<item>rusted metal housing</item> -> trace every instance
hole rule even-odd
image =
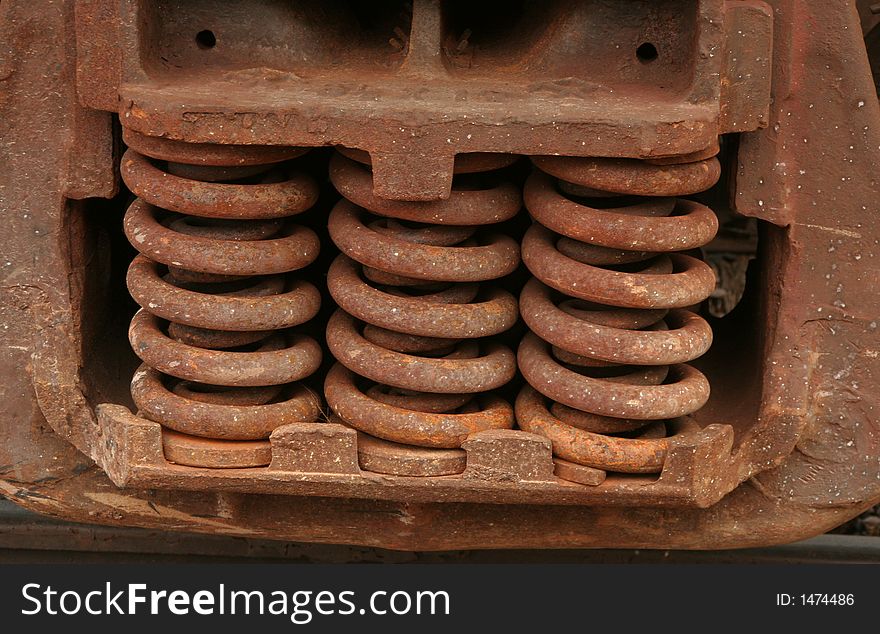
[[[880,116],[854,3],[837,0],[728,0],[598,1],[469,5],[461,2],[378,3],[367,13],[346,2],[81,0],[44,6],[10,0],[0,4],[2,157],[0,204],[8,220],[2,265],[4,423],[0,424],[0,491],[28,508],[76,520],[310,541],[356,543],[402,549],[525,547],[718,548],[788,541],[822,532],[880,500],[877,352],[878,280]],[[610,474],[599,483],[577,466],[555,464],[549,438],[498,424],[467,436],[454,451],[455,473],[441,476],[389,475],[364,468],[364,455],[380,465],[386,450],[340,422],[295,422],[274,427],[253,466],[227,470],[170,463],[159,423],[134,415],[127,390],[134,364],[125,333],[132,312],[119,277],[131,256],[120,237],[122,201],[102,202],[119,191],[117,116],[134,151],[157,158],[165,148],[216,159],[234,146],[288,158],[291,147],[345,146],[353,162],[370,163],[373,205],[435,205],[450,198],[458,156],[493,154],[625,159],[670,166],[685,156],[720,156],[729,173],[732,211],[758,219],[761,239],[744,300],[731,315],[712,321],[715,345],[692,363],[713,387],[706,405],[691,417],[700,430],[667,439],[660,474]],[[132,155],[123,164],[129,184],[156,176]],[[291,270],[307,262],[271,267],[259,257],[257,274]],[[305,208],[314,201],[299,188],[286,192]],[[327,215],[302,221],[322,232]],[[346,260],[339,260],[332,283],[344,279]],[[205,191],[193,178],[189,205]],[[539,168],[572,159],[538,158]],[[342,366],[330,374],[344,386]]]

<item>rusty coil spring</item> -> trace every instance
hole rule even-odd
[[[292,170],[286,161],[305,153],[303,149],[192,144],[150,138],[127,130],[125,138],[130,148],[122,158],[121,171],[125,183],[138,196],[125,215],[124,228],[129,241],[139,252],[127,272],[128,290],[141,308],[131,322],[128,338],[143,363],[132,380],[132,396],[141,416],[162,424],[166,457],[173,462],[204,467],[242,467],[269,464],[270,449],[267,437],[281,424],[316,420],[320,412],[317,397],[297,383],[318,369],[322,352],[316,340],[288,331],[316,316],[321,296],[312,284],[291,279],[287,273],[309,265],[318,255],[319,240],[312,230],[291,223],[288,218],[310,208],[318,198],[317,184],[308,175]]]
[[[374,197],[368,156],[357,151],[342,150],[331,159],[330,178],[343,197],[329,215],[329,234],[343,253],[332,263],[328,276],[329,291],[340,308],[331,318],[327,330],[328,347],[338,361],[325,380],[326,400],[337,416],[360,431],[387,442],[361,441],[362,460],[388,472],[409,475],[439,475],[461,467],[459,446],[469,434],[488,429],[513,427],[513,408],[499,397],[484,394],[511,381],[516,371],[515,356],[508,347],[483,340],[511,328],[518,318],[516,298],[503,288],[479,284],[511,273],[519,263],[519,245],[507,235],[478,235],[477,228],[512,218],[522,205],[519,189],[509,182],[494,183],[491,172],[512,163],[516,158],[503,155],[466,155],[457,159],[453,189],[448,200],[425,202],[392,201]],[[417,447],[455,451],[450,453],[419,451]],[[373,383],[363,391],[358,376]],[[388,454],[400,457],[398,461],[388,460]],[[376,455],[362,455],[372,449]]]
[[[712,342],[711,328],[702,317],[686,309],[703,301],[714,290],[715,278],[711,268],[699,259],[679,252],[703,246],[713,238],[719,225],[713,211],[700,203],[676,197],[704,191],[717,182],[721,169],[717,158],[695,155],[676,163],[625,159],[533,158],[536,169],[525,184],[524,203],[535,221],[523,238],[522,257],[533,276],[521,292],[520,311],[530,330],[518,350],[518,365],[528,384],[519,395],[516,405],[517,421],[522,429],[550,437],[557,458],[597,469],[619,472],[650,473],[662,470],[671,437],[693,427],[687,416],[706,404],[710,391],[706,376],[686,363],[706,353]],[[553,402],[548,410],[544,397]]]

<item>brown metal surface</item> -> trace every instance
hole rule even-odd
[[[728,548],[819,534],[879,500],[876,258],[880,116],[853,3],[836,0],[535,3],[503,10],[463,3],[415,2],[411,16],[386,3],[367,18],[344,3],[82,0],[39,7],[14,0],[0,3],[0,204],[6,215],[0,313],[3,315],[0,489],[18,502],[41,512],[103,523],[323,542],[365,543],[400,549],[573,546]],[[453,362],[486,359],[487,347],[475,352],[454,342],[485,336],[467,325],[507,323],[507,298],[492,281],[515,267],[519,234],[482,239],[482,226],[516,214],[510,186],[457,186],[516,166],[495,154],[542,157],[538,167],[569,184],[544,188],[562,204],[538,211],[537,221],[566,240],[547,240],[541,229],[531,229],[526,245],[543,255],[526,259],[558,293],[587,278],[599,283],[552,314],[565,323],[601,312],[606,320],[551,342],[550,325],[533,320],[527,342],[559,364],[620,363],[674,367],[707,346],[705,325],[682,311],[712,289],[711,275],[689,252],[641,264],[637,254],[689,250],[706,239],[710,205],[723,221],[736,213],[758,218],[759,245],[742,302],[722,319],[711,320],[715,343],[683,377],[702,373],[713,387],[705,406],[683,419],[611,436],[607,429],[590,433],[611,445],[648,448],[639,460],[660,464],[659,475],[622,475],[552,457],[551,441],[520,429],[485,428],[441,455],[459,461],[442,477],[421,453],[360,440],[356,431],[338,423],[254,420],[264,441],[184,438],[133,412],[127,385],[135,364],[124,335],[131,312],[120,274],[132,256],[120,236],[121,200],[102,204],[116,192],[115,112],[135,161],[123,163],[142,201],[135,206],[134,245],[144,245],[129,278],[138,302],[158,319],[139,316],[136,343],[163,352],[182,344],[220,384],[243,375],[224,360],[232,346],[269,360],[304,341],[283,336],[268,343],[254,334],[283,330],[309,315],[318,295],[304,284],[278,284],[288,267],[303,265],[322,238],[276,226],[320,196],[330,195],[320,152],[297,156],[302,146],[347,146],[330,176],[347,201],[333,219],[333,233],[351,260],[334,267],[335,293],[345,293],[357,335],[381,350],[433,361],[441,340]],[[653,243],[596,190],[677,196],[716,179],[720,149],[721,184],[676,206],[672,215],[635,219],[650,225]],[[381,407],[416,402],[423,414],[449,419],[460,393],[412,395],[407,388],[374,389],[338,365],[334,375]],[[534,424],[597,419],[526,389],[519,397]],[[194,386],[180,385],[213,433],[227,428]],[[407,302],[433,294],[466,311],[443,311],[436,331],[430,313]],[[308,224],[323,235],[333,198],[319,198]],[[316,190],[301,176],[273,177],[289,160],[318,176]],[[151,205],[210,220],[164,224]],[[251,403],[267,398],[266,385],[227,386]],[[606,215],[583,219],[569,204],[586,199]],[[493,394],[473,398],[478,418],[496,410]],[[548,289],[531,283],[522,300],[545,305]],[[374,301],[412,312],[411,321],[384,313]],[[625,280],[656,285],[655,297],[634,292]],[[623,330],[626,346],[608,346],[606,337]],[[209,28],[216,42],[201,46],[196,34]],[[277,366],[260,382],[290,378]],[[547,267],[544,254],[577,264]],[[268,276],[254,285],[228,276]],[[515,295],[520,289],[515,275],[503,290]],[[583,303],[590,300],[618,308],[609,312]],[[151,370],[138,376],[176,383]],[[471,285],[485,280],[481,293],[468,298]],[[149,358],[170,371],[173,359]],[[657,57],[637,52],[652,43]]]
[[[705,354],[712,342],[712,330],[702,317],[682,308],[701,303],[716,287],[710,266],[690,256],[665,253],[701,247],[713,239],[719,224],[712,210],[698,203],[669,197],[691,195],[714,186],[721,174],[717,158],[685,157],[688,162],[657,165],[629,159],[606,160],[541,157],[534,160],[538,170],[527,180],[524,201],[536,223],[526,232],[522,244],[523,260],[534,276],[521,294],[521,312],[534,334],[526,335],[518,350],[519,367],[528,384],[516,403],[519,427],[552,438],[555,454],[580,465],[621,472],[649,473],[662,471],[668,448],[667,438],[621,437],[646,426],[651,420],[676,420],[671,436],[685,432],[680,420],[701,408],[709,400],[709,383],[702,373],[685,363]],[[544,409],[537,392],[555,402],[551,410]],[[554,300],[552,289],[563,293],[562,301]],[[551,176],[560,179],[559,191]]]
[[[9,501],[0,499],[0,563],[117,563],[250,562],[377,563],[608,563],[880,563],[880,541],[869,536],[845,535],[824,535],[790,545],[748,550],[682,551],[640,549],[624,550],[586,549],[492,550],[409,552],[357,546],[307,543],[173,531],[65,522],[30,512]]]
[[[218,468],[244,468],[268,464],[271,460],[271,446],[268,441],[256,442],[252,441],[220,440],[182,434],[166,428],[162,433],[162,445],[165,458],[175,464],[197,467]]]
[[[318,188],[309,176],[292,171],[282,160],[302,155],[303,149],[286,150],[251,148],[228,147],[199,162],[190,147],[173,142],[164,146],[136,134],[128,136],[134,147],[154,152],[153,161],[163,160],[164,168],[130,148],[122,158],[121,177],[138,197],[125,214],[124,227],[129,241],[141,254],[132,262],[127,279],[129,290],[142,307],[130,323],[129,338],[133,349],[144,363],[132,379],[132,397],[140,415],[165,425],[162,442],[165,458],[174,463],[206,467],[252,467],[270,464],[271,452],[267,439],[278,426],[318,419],[320,403],[309,390],[294,384],[318,370],[323,353],[315,339],[286,331],[315,317],[321,303],[318,289],[306,282],[289,282],[284,274],[307,266],[318,256],[318,238],[312,230],[286,222],[287,218],[305,211],[317,201]]]
[[[434,449],[426,450],[417,446],[394,443],[361,433],[358,437],[358,460],[361,468],[370,472],[422,477],[455,475],[463,472],[466,467],[466,453],[458,448],[441,451]]]
[[[461,3],[415,0],[408,11],[403,1],[372,7],[367,18],[357,4],[260,0],[244,6],[219,7],[211,0],[151,3],[144,0],[79,0],[77,22],[80,95],[87,106],[117,112],[124,125],[146,135],[204,143],[255,144],[300,146],[341,145],[370,153],[377,196],[403,200],[433,200],[448,197],[457,153],[567,154],[581,156],[671,156],[701,151],[716,144],[718,132],[750,130],[765,121],[768,106],[771,14],[765,3],[717,0],[665,0],[659,3],[572,2],[526,3],[513,10],[496,1],[468,7]],[[641,59],[636,51],[647,43],[660,53],[652,59]],[[609,112],[627,112],[625,126],[609,125]],[[214,35],[214,45],[207,46],[196,38],[204,30]],[[261,33],[261,46],[252,46],[253,32]],[[240,107],[230,107],[231,95],[239,95]]]
[[[479,284],[511,274],[519,263],[519,247],[510,236],[481,232],[477,227],[511,219],[522,206],[517,186],[490,173],[515,161],[504,155],[495,160],[466,157],[447,200],[428,202],[387,201],[374,196],[369,168],[337,153],[330,162],[330,179],[345,198],[333,208],[328,221],[329,235],[342,252],[328,270],[327,285],[339,308],[327,325],[327,347],[339,362],[326,377],[325,392],[329,407],[344,422],[371,436],[418,447],[456,449],[472,434],[491,429],[509,428],[514,425],[512,406],[499,397],[471,397],[503,386],[513,378],[516,367],[513,351],[488,339],[511,328],[518,319],[516,297],[499,286]],[[398,461],[378,460],[375,447],[382,447],[384,455],[394,453],[394,444],[367,443],[373,459],[361,461],[361,467],[378,463],[380,472],[414,475],[406,456],[418,450],[404,447]],[[361,390],[354,375],[371,380],[375,385]],[[464,469],[463,453],[454,462],[458,473]],[[423,468],[427,475],[443,475],[434,468]],[[368,222],[363,217],[370,212],[379,218]]]

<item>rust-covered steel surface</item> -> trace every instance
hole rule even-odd
[[[8,0],[0,4],[0,157],[0,203],[8,224],[3,236],[0,483],[4,495],[33,510],[77,521],[402,549],[619,547],[722,548],[789,541],[826,531],[880,500],[878,294],[880,113],[854,3],[815,0],[534,3],[493,24],[492,13],[452,2],[416,1],[411,15],[389,2],[366,18],[341,3],[255,1],[247,10],[210,1],[79,0],[41,6]],[[712,273],[692,251],[713,238],[718,222],[701,201],[672,198],[706,190],[721,176],[725,164],[735,212],[759,219],[759,249],[742,303],[729,316],[707,322],[689,310],[713,290]],[[554,358],[576,366],[635,365],[649,388],[664,392],[647,411],[568,398],[564,385],[546,386]],[[531,274],[519,306],[532,334],[516,324],[516,298],[525,280],[495,283],[518,267],[518,239],[484,226],[510,220],[519,210],[519,184],[492,175],[523,168],[515,154],[534,157],[523,200],[536,223],[521,244]],[[131,260],[123,231],[140,253],[129,268],[128,283],[143,311],[132,322],[131,343],[145,364],[128,393],[134,364],[126,335],[132,314],[122,277]],[[652,199],[627,216],[615,197],[583,214],[571,206],[605,193],[647,195]],[[300,148],[345,145],[317,175]],[[521,372],[531,387],[497,394],[515,374],[518,340]],[[607,419],[638,429],[634,438],[608,437]],[[343,198],[326,205],[318,189],[328,176]],[[208,381],[228,388],[211,394],[187,388],[187,381]],[[662,287],[626,300],[635,279]],[[121,160],[121,175],[138,200],[116,200]],[[317,344],[325,326],[335,367]],[[439,367],[449,381],[423,389]],[[160,373],[178,377],[177,394],[163,384]],[[620,382],[591,378],[613,394]],[[324,262],[317,246],[343,252]],[[121,157],[116,115],[129,153]],[[334,414],[319,410],[322,388]],[[181,418],[202,427],[172,430]],[[229,349],[252,345],[248,360]],[[541,311],[564,324],[561,336]],[[579,264],[554,269],[553,257]],[[602,348],[612,336],[628,344]],[[156,208],[183,215],[172,222]],[[574,299],[554,300],[550,287]],[[166,334],[156,318],[176,324]]]
[[[122,179],[138,198],[128,207],[123,224],[127,239],[139,253],[128,268],[127,287],[141,308],[133,317],[129,330],[130,344],[142,362],[131,383],[131,398],[141,418],[163,425],[161,444],[163,456],[179,465],[207,468],[242,468],[267,466],[271,461],[270,436],[277,427],[320,419],[320,400],[300,383],[321,367],[322,351],[318,341],[294,329],[318,315],[321,292],[312,284],[289,275],[315,262],[321,243],[314,231],[290,220],[309,209],[318,200],[318,186],[312,178],[296,169],[296,163],[281,162],[277,148],[225,146],[229,152],[214,151],[209,164],[192,157],[183,144],[147,142],[134,134],[121,163]],[[144,146],[153,159],[165,159],[164,171],[136,151]],[[304,150],[286,152],[283,158],[297,158]]]
[[[586,467],[625,473],[658,473],[663,470],[671,444],[700,428],[689,417],[707,403],[711,390],[704,374],[686,363],[708,352],[713,334],[706,320],[684,307],[699,305],[715,289],[715,275],[704,261],[678,252],[703,246],[714,238],[719,222],[711,209],[696,202],[680,200],[671,196],[694,194],[714,186],[721,174],[717,158],[683,157],[682,162],[657,165],[630,159],[581,159],[569,157],[540,157],[525,186],[525,204],[535,222],[522,237],[522,257],[533,276],[521,293],[521,313],[532,332],[524,338],[518,350],[519,367],[527,383],[517,399],[517,420],[521,429],[551,438],[556,456]],[[573,201],[558,190],[550,175],[559,177],[559,187],[575,188],[584,203]],[[634,195],[642,196],[627,204],[616,202]],[[611,202],[606,208],[595,208],[596,202]],[[561,302],[554,301],[553,289],[562,295]],[[542,395],[554,403],[548,410]],[[635,432],[634,437],[610,435]]]
[[[584,156],[666,156],[701,151],[717,142],[718,133],[750,129],[765,118],[770,20],[763,3],[698,0],[624,3],[580,2],[527,3],[514,13],[501,2],[488,2],[482,10],[457,2],[417,0],[409,12],[402,1],[369,8],[368,20],[344,3],[261,1],[258,10],[241,5],[218,11],[214,1],[166,2],[88,0],[77,2],[78,74],[83,105],[119,113],[122,124],[144,134],[188,141],[305,146],[333,144],[369,151],[378,195],[389,198],[432,200],[450,188],[455,154],[469,152],[557,153]],[[651,64],[633,63],[632,41],[645,36],[670,53]],[[207,31],[224,44],[213,50],[193,36]],[[402,33],[400,47],[388,46],[388,33]],[[253,32],[261,33],[261,47],[251,46]],[[230,79],[239,92],[229,93]]]
[[[512,219],[521,208],[520,188],[495,172],[513,162],[508,155],[485,155],[494,159],[475,164],[472,153],[458,161],[448,198],[434,201],[385,201],[374,194],[372,172],[340,154],[331,158],[330,177],[344,198],[329,212],[328,233],[340,252],[327,273],[328,290],[339,308],[330,319],[326,333],[328,348],[339,364],[330,369],[323,388],[328,405],[340,421],[360,431],[358,457],[363,469],[398,476],[448,476],[474,471],[474,451],[469,462],[461,449],[473,437],[489,438],[493,430],[506,430],[515,426],[512,404],[488,392],[507,385],[516,374],[516,355],[510,347],[492,339],[516,325],[518,314],[516,296],[493,282],[515,272],[520,262],[518,242],[492,227],[484,230],[478,226]],[[542,473],[532,478],[542,488],[553,487],[552,461],[545,451]],[[527,457],[511,443],[517,463]],[[418,223],[401,224],[401,219],[419,219]],[[506,464],[507,477],[517,478]],[[361,377],[373,383],[366,390]],[[374,220],[361,219],[371,213]]]

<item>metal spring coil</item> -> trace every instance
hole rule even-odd
[[[469,434],[488,429],[513,427],[514,419],[511,404],[487,392],[510,382],[516,371],[515,355],[508,347],[484,339],[509,329],[518,318],[516,297],[498,286],[481,287],[479,283],[500,278],[514,271],[520,261],[517,241],[501,234],[477,235],[477,228],[512,218],[522,205],[519,189],[507,182],[485,184],[486,174],[510,164],[517,158],[505,155],[466,155],[457,157],[453,189],[448,200],[425,202],[394,201],[374,197],[368,155],[358,151],[342,150],[330,160],[331,180],[343,198],[330,213],[329,234],[342,253],[333,263],[328,274],[329,291],[339,307],[326,328],[328,347],[338,361],[325,380],[325,397],[337,417],[363,433],[358,444],[363,468],[401,475],[439,475],[463,469],[463,452],[457,449]]]
[[[672,437],[693,429],[695,423],[687,416],[702,407],[709,398],[709,383],[703,374],[686,363],[706,353],[712,342],[711,328],[702,317],[686,309],[703,301],[714,290],[715,278],[710,267],[697,258],[677,252],[698,248],[714,238],[719,221],[710,208],[693,201],[677,198],[710,189],[720,177],[720,163],[712,156],[698,155],[683,158],[681,162],[553,157],[533,157],[536,168],[524,188],[524,202],[535,222],[523,238],[522,258],[534,277],[524,286],[520,301],[521,315],[530,329],[518,351],[518,365],[527,383],[515,403],[519,427],[551,438],[555,455],[564,461],[606,471],[654,474],[662,469]]]
[[[310,176],[293,170],[286,161],[305,153],[305,149],[180,143],[147,137],[126,129],[125,138],[130,148],[122,158],[121,171],[125,182],[137,198],[125,214],[124,229],[131,244],[140,252],[128,270],[127,287],[141,308],[131,322],[128,339],[143,363],[132,378],[131,393],[140,415],[162,425],[166,458],[177,463],[208,467],[239,467],[267,465],[271,454],[267,439],[274,429],[289,422],[315,421],[320,413],[318,398],[296,382],[312,374],[320,366],[322,351],[316,340],[287,330],[314,318],[320,306],[320,294],[312,284],[291,279],[287,273],[309,265],[317,256],[320,242],[312,230],[290,223],[289,217],[309,209],[317,201],[318,187]]]

